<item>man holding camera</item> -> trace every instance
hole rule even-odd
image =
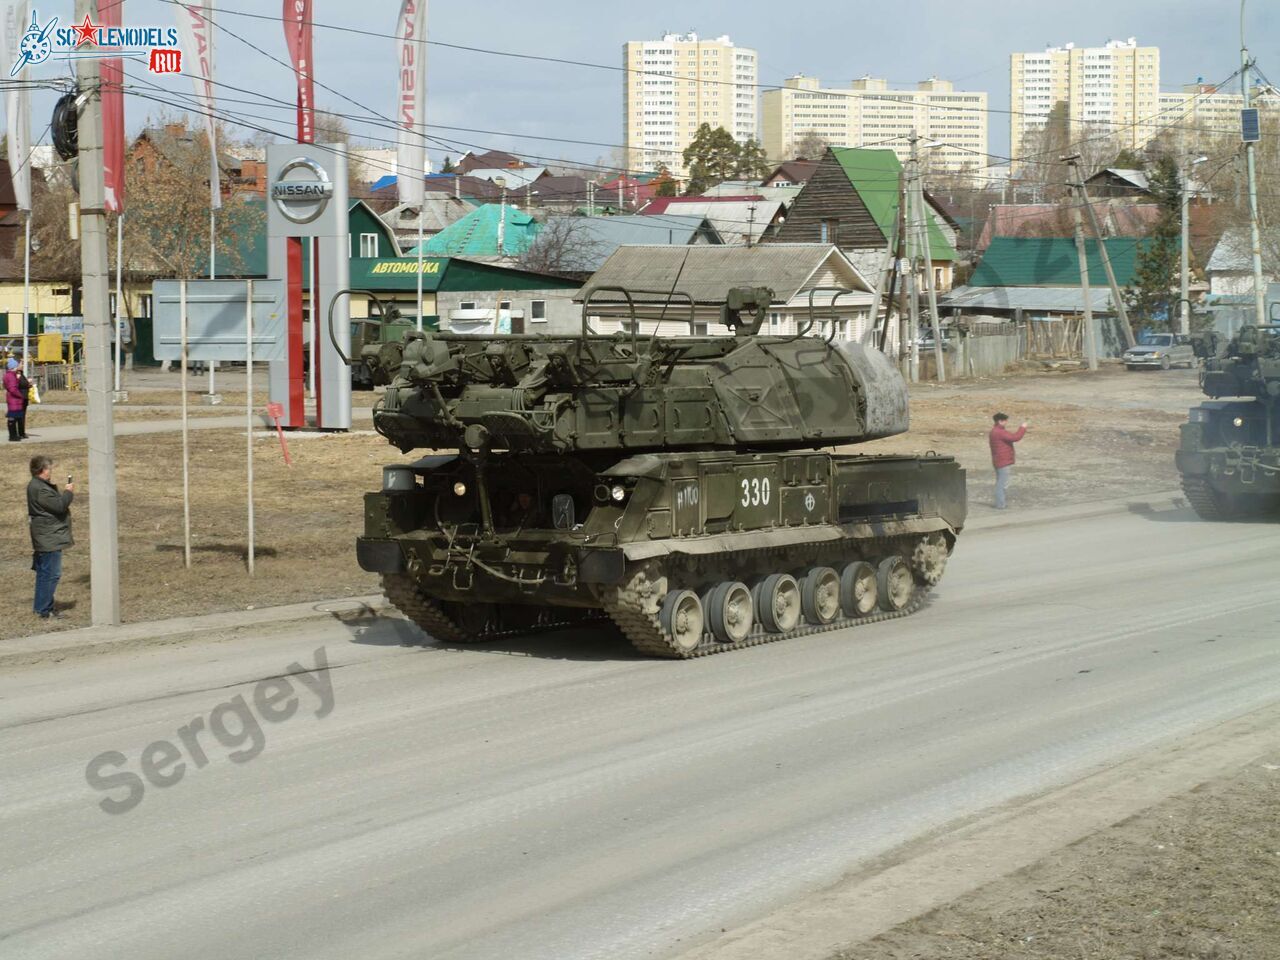
[[[1015,459],[1014,445],[1024,437],[1029,425],[1024,421],[1016,432],[1011,432],[1005,427],[1009,418],[1006,414],[998,412],[993,415],[993,426],[989,434],[989,442],[994,470],[996,475],[995,498],[994,505],[996,509],[1006,509],[1006,492]]]
[[[44,455],[37,455],[30,460],[31,479],[27,491],[28,512],[33,552],[32,568],[36,575],[33,611],[42,619],[62,619],[62,615],[54,610],[54,594],[61,575],[61,551],[74,543],[71,532],[70,506],[74,497],[74,485],[69,475],[65,490],[59,491],[51,479],[53,459]]]

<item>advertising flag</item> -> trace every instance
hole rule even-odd
[[[125,143],[122,58],[115,57],[101,60],[101,95],[103,122],[105,209],[118,213],[124,210],[125,180]],[[123,0],[115,0],[100,6],[103,28],[121,27]]]
[[[283,23],[286,42],[293,64],[297,80],[297,139],[299,143],[313,143],[315,138],[314,115],[314,93],[312,43],[313,24],[311,0],[283,0]]]
[[[425,138],[426,94],[426,22],[427,0],[403,0],[396,28],[396,58],[398,74],[398,96],[396,117],[398,128],[397,165],[397,192],[399,202],[420,205],[423,201],[426,157]]]
[[[213,88],[214,60],[213,21],[214,0],[177,3],[177,22],[185,72],[192,76],[196,95],[202,106],[206,119],[206,126],[210,149],[210,200],[212,209],[221,209],[221,198],[214,118],[213,114],[215,99]]]
[[[5,98],[7,155],[17,205],[21,210],[31,211],[31,197],[30,91],[26,87],[29,72],[25,66],[8,85]],[[27,0],[0,0],[0,57],[2,61],[3,77],[10,77],[19,55],[19,43],[29,24]]]

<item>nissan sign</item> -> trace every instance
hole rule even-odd
[[[334,186],[327,173],[320,164],[309,158],[299,157],[284,163],[270,189],[270,196],[283,216],[293,223],[303,224],[312,222],[322,214],[334,193]]]

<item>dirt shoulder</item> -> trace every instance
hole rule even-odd
[[[1280,955],[1280,819],[1276,813],[1280,788],[1280,750],[1229,776],[1213,780],[1090,836],[1022,870],[834,956],[832,960],[911,960],[918,958],[952,958],[956,960],[1118,960],[1273,960]]]

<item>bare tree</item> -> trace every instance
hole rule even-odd
[[[829,141],[815,129],[806,131],[793,141],[787,159],[804,159],[815,160],[821,158],[829,145]]]
[[[592,232],[590,219],[573,216],[550,216],[534,242],[519,258],[519,266],[529,271],[556,274],[572,274],[588,272],[594,269],[603,248],[601,240]]]

